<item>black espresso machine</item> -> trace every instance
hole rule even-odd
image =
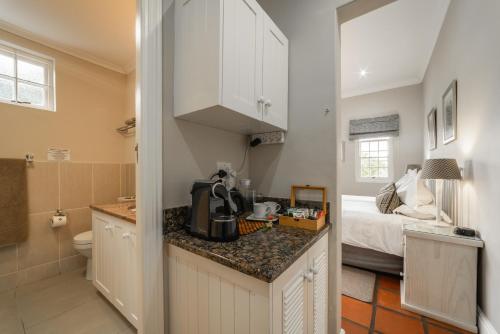
[[[224,242],[238,240],[239,232],[237,214],[240,208],[239,207],[240,194],[228,191],[224,185],[220,180],[215,181],[209,180],[199,180],[194,183],[191,190],[192,200],[192,206],[190,218],[187,227],[189,233],[193,235],[204,239]],[[236,199],[236,203],[232,198]]]

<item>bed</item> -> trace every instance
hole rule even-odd
[[[404,224],[409,224],[422,221],[404,216],[395,214],[384,214],[380,213],[376,206],[374,197],[342,195],[342,263],[361,268],[383,272],[398,275],[403,271],[403,248],[402,243],[403,239],[402,228]]]

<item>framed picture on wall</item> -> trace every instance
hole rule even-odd
[[[437,148],[437,108],[434,107],[427,115],[428,134],[429,150],[433,150]]]
[[[453,80],[452,82],[445,92],[442,99],[443,107],[443,143],[447,144],[457,139],[457,81]]]

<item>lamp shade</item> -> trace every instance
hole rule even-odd
[[[453,180],[457,180],[461,179],[461,174],[456,159],[429,159],[424,161],[421,178],[424,179],[434,179]]]

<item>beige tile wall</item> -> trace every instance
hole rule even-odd
[[[37,161],[27,170],[28,186],[29,236],[27,241],[19,244],[0,247],[0,292],[28,283],[76,269],[85,265],[85,259],[74,250],[72,240],[75,235],[91,229],[91,215],[90,204],[116,203],[117,197],[135,195],[135,164],[72,162],[57,162]],[[67,214],[68,222],[66,226],[54,229],[49,226],[49,219],[59,207]]]

